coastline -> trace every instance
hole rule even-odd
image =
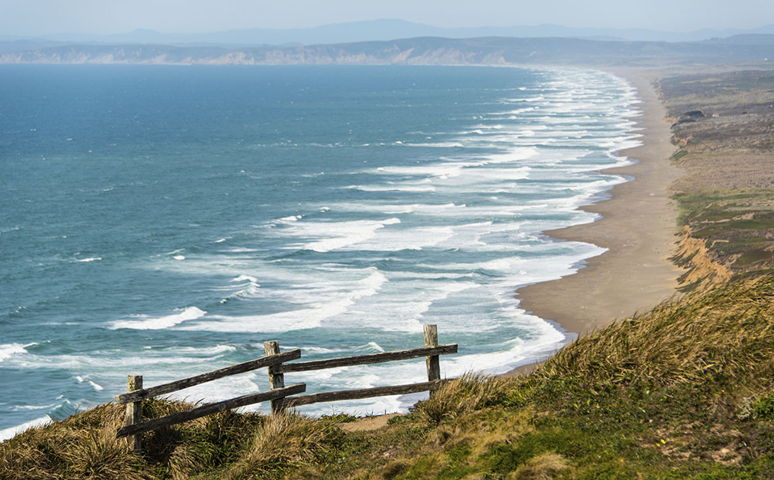
[[[643,134],[642,146],[618,152],[639,161],[633,165],[602,170],[614,174],[632,176],[633,180],[614,187],[610,199],[581,208],[602,215],[601,219],[592,223],[544,232],[546,236],[561,240],[588,242],[609,250],[603,254],[586,260],[582,268],[575,273],[558,280],[530,285],[519,289],[516,293],[521,308],[542,318],[557,322],[568,332],[583,335],[639,312],[645,311],[676,294],[677,278],[684,272],[668,259],[675,252],[678,210],[671,204],[669,186],[683,174],[668,161],[675,149],[671,142],[670,125],[664,121],[665,111],[650,82],[656,77],[648,71],[630,69],[609,69],[608,71],[626,80],[637,89],[642,115],[635,118]],[[534,364],[517,368],[512,373],[532,371]]]
[[[631,300],[635,295],[621,288],[624,283],[614,277],[605,282],[603,277],[610,267],[623,279],[639,280],[640,289],[651,287],[647,279],[641,277],[639,267],[621,261],[621,255],[615,255],[626,247],[635,246],[634,258],[647,259],[640,249],[653,245],[652,237],[642,238],[642,245],[638,245],[636,240],[627,240],[625,235],[637,235],[623,221],[656,212],[652,207],[655,201],[662,201],[667,220],[660,216],[647,222],[636,221],[636,226],[647,229],[646,233],[657,238],[657,226],[672,226],[669,232],[661,231],[664,248],[657,259],[659,268],[667,266],[674,275],[668,285],[661,285],[663,271],[652,272],[648,278],[659,280],[659,290],[654,292],[662,295],[650,304],[635,304],[631,313],[638,308],[646,308],[673,294],[677,276],[682,272],[668,261],[673,249],[676,213],[669,206],[667,188],[679,175],[675,167],[675,176],[659,184],[658,178],[666,178],[662,169],[670,167],[668,159],[674,149],[669,142],[670,133],[668,124],[662,121],[661,105],[648,83],[638,76],[644,88],[629,76],[613,72],[625,78],[636,87],[643,102],[640,106],[645,115],[636,119],[646,128],[643,139],[645,146],[618,153],[641,160],[640,164],[608,170],[612,173],[634,176],[637,180],[620,185],[611,190],[612,199],[583,208],[588,211],[601,213],[604,218],[591,224],[544,232],[547,236],[567,240],[580,240],[610,249],[604,254],[586,261],[587,266],[576,273],[563,279],[524,287],[517,292],[522,308],[533,311],[541,317],[555,321],[569,332],[585,333],[608,323],[616,317],[615,309],[609,307],[620,305],[619,299],[610,296],[606,288],[597,288],[589,294],[582,287],[593,287],[595,281],[606,287],[618,287],[619,292]],[[652,134],[647,120],[654,104],[660,113],[652,115],[657,123],[663,127],[664,155],[653,153],[649,157],[642,151],[648,149]],[[575,307],[592,316],[599,307],[608,307],[608,313],[581,324],[582,317],[573,314]],[[535,363],[519,367],[516,372],[534,369]],[[648,194],[647,185],[651,188],[659,187],[659,195]],[[652,93],[652,100],[646,99],[646,92]],[[606,242],[606,237],[613,235],[613,241]],[[661,176],[654,175],[651,171],[660,171]],[[637,168],[647,163],[648,169]],[[572,287],[573,281],[581,287]],[[641,200],[637,195],[646,196]],[[628,185],[629,195],[625,195]]]

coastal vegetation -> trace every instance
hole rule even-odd
[[[681,238],[681,248],[674,260],[688,269],[682,279],[684,291],[723,283],[732,278],[741,278],[774,272],[774,71],[751,70],[675,76],[659,80],[658,89],[673,124],[673,143],[679,147],[671,160],[685,170],[686,175],[673,186],[675,199],[681,212],[680,221],[684,228]]]

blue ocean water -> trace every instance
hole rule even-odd
[[[310,67],[10,66],[0,68],[0,438],[9,438],[16,426],[65,417],[124,392],[127,374],[142,374],[148,386],[263,356],[263,341],[278,340],[283,348],[300,347],[305,360],[422,346],[422,324],[437,323],[441,343],[459,343],[459,355],[441,358],[443,375],[454,376],[469,370],[501,371],[540,357],[562,345],[568,338],[560,328],[521,310],[514,292],[521,286],[574,273],[583,260],[604,251],[592,244],[553,241],[542,231],[595,220],[596,216],[576,209],[600,199],[624,178],[595,171],[629,162],[615,152],[637,145],[635,91],[621,79],[595,70],[473,67]],[[289,375],[286,382],[308,382],[309,391],[365,387],[422,381],[425,362],[418,361]],[[181,391],[177,398],[212,401],[268,389],[264,370]],[[308,413],[396,411],[410,400],[392,397],[340,404],[307,406]]]

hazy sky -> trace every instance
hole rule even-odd
[[[443,27],[533,25],[548,23],[577,27],[647,28],[660,30],[683,31],[705,28],[752,28],[774,23],[774,0],[456,0],[393,0],[376,2],[368,0],[291,0],[273,1],[251,0],[0,0],[0,35],[35,35],[65,32],[82,33],[123,33],[139,28],[153,29],[166,33],[198,33],[247,28],[279,28],[310,27],[324,24],[383,18],[396,18]]]

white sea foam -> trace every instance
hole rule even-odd
[[[305,346],[301,347],[293,346],[287,346],[287,348],[301,348],[305,353],[312,354],[321,354],[326,355],[338,353],[346,353],[350,355],[353,353],[379,353],[385,351],[380,345],[373,341],[371,341],[364,345],[360,345],[352,347],[340,348],[329,348],[314,346]]]
[[[378,168],[376,172],[384,174],[412,176],[427,176],[443,178],[447,178],[459,176],[464,165],[458,165],[441,163],[428,166],[405,166],[383,167]]]
[[[409,229],[405,228],[397,230],[382,230],[372,237],[357,243],[356,248],[363,251],[385,251],[418,250],[437,245],[449,239],[455,235],[453,227],[422,227]]]
[[[231,280],[231,282],[244,282],[246,281],[257,286],[257,282],[258,282],[257,278],[247,275],[239,275],[239,276]]]
[[[206,312],[196,307],[187,307],[178,313],[171,315],[155,318],[150,318],[146,315],[139,315],[135,316],[136,320],[121,320],[113,322],[111,329],[119,329],[123,328],[141,330],[154,330],[170,328],[189,320],[194,320],[204,316]]]
[[[515,148],[509,149],[506,153],[491,155],[485,158],[486,159],[482,162],[478,165],[487,165],[493,163],[498,164],[516,162],[532,159],[538,155],[538,149],[534,147],[528,147],[526,148]]]
[[[344,352],[349,350],[347,349],[334,349],[322,347],[310,346],[296,347],[298,346],[289,346],[286,348],[301,348],[303,352],[311,354],[326,354]]]
[[[369,276],[358,281],[346,289],[338,288],[334,291],[328,292],[327,296],[321,295],[325,287],[320,287],[310,299],[316,299],[299,309],[264,315],[235,316],[215,315],[210,316],[211,321],[181,326],[181,330],[232,332],[262,332],[267,333],[284,332],[314,328],[321,326],[323,321],[336,317],[345,313],[354,305],[364,298],[376,295],[388,280],[385,275],[371,267]]]
[[[460,142],[426,142],[424,143],[420,143],[412,144],[410,145],[422,147],[437,148],[463,148],[466,146]]]
[[[89,258],[79,259],[75,260],[78,262],[87,263],[96,261],[100,261],[103,259],[100,257],[91,257]]]
[[[445,300],[451,296],[468,290],[482,288],[479,284],[467,281],[449,281],[428,283],[423,281],[404,281],[399,295],[394,295],[393,298],[373,302],[366,311],[373,318],[383,317],[382,321],[372,326],[382,331],[395,332],[417,333],[423,330],[423,319],[426,313],[436,304]]]
[[[301,244],[290,245],[286,248],[310,250],[323,253],[339,249],[365,241],[376,235],[376,231],[391,225],[400,224],[399,218],[390,218],[380,221],[363,220],[339,222],[301,222],[283,231],[285,235],[289,234],[297,237],[318,238],[318,240]]]
[[[432,186],[423,185],[397,184],[388,183],[383,185],[352,185],[343,188],[348,189],[353,189],[368,192],[388,192],[392,191],[397,192],[412,192],[416,193],[429,192],[433,192],[437,189]]]
[[[92,374],[99,374],[101,378],[111,378],[116,381],[111,383],[112,387],[119,387],[125,383],[125,375],[123,371],[127,368],[134,368],[152,373],[156,376],[160,373],[164,375],[170,375],[170,367],[177,371],[189,371],[201,373],[202,369],[211,370],[209,365],[203,365],[203,359],[210,360],[218,355],[208,355],[206,348],[201,351],[191,351],[172,356],[177,352],[174,348],[145,350],[142,354],[133,355],[122,350],[114,350],[99,354],[59,355],[27,355],[13,359],[13,365],[18,368],[31,369],[64,369],[70,371],[88,371]],[[88,376],[79,376],[83,381],[78,383],[88,383]]]
[[[56,408],[60,406],[59,404],[49,404],[47,405],[22,405],[11,407],[10,411],[14,412],[23,411],[40,410],[44,410]]]
[[[30,346],[16,343],[11,344],[0,344],[0,363],[16,355],[28,353],[24,346]]]
[[[104,387],[90,380],[87,382],[93,387],[95,391],[100,391],[104,390]]]
[[[217,356],[227,353],[233,352],[238,349],[232,345],[217,345],[213,347],[174,347],[167,349],[168,352],[173,354],[186,356],[191,355],[199,356],[206,358]]]
[[[0,443],[10,439],[21,433],[22,433],[32,428],[40,427],[50,423],[53,421],[50,416],[46,415],[46,416],[35,419],[17,426],[1,430],[0,431]]]
[[[421,204],[393,205],[375,202],[369,203],[364,202],[356,204],[341,204],[336,206],[338,210],[350,212],[376,212],[390,215],[401,213],[412,213],[425,216],[442,216],[454,220],[460,217],[475,219],[494,217],[500,217],[512,220],[525,212],[539,211],[549,206],[547,203],[538,203],[491,205],[473,207],[463,204],[425,205]],[[500,188],[489,190],[479,189],[490,193],[498,192],[507,193],[513,193],[517,188],[524,191],[528,188],[504,183],[502,185],[509,188]]]
[[[239,289],[221,300],[222,304],[233,298],[248,297],[256,294],[260,287],[257,278],[247,275],[242,274],[231,280],[230,283],[240,283]],[[224,287],[230,289],[234,287]]]
[[[356,350],[365,350],[365,349],[379,353],[381,352],[385,352],[385,350],[379,345],[375,342],[371,341],[365,346],[356,348]]]
[[[498,374],[507,372],[523,364],[534,363],[545,359],[547,355],[554,353],[558,350],[571,338],[548,323],[537,317],[525,314],[523,310],[514,309],[513,315],[518,317],[520,325],[532,331],[534,339],[526,341],[519,339],[515,339],[509,342],[513,347],[493,353],[464,355],[451,358],[445,363],[446,375],[453,377],[460,376],[467,372],[476,371],[488,374]]]
[[[248,373],[229,377],[217,380],[217,381],[194,386],[166,396],[167,398],[192,402],[198,402],[204,399],[208,402],[216,402],[234,398],[244,395],[254,393],[261,391],[260,384],[263,379],[258,376],[256,372],[250,372]],[[256,408],[246,410],[257,410]]]

